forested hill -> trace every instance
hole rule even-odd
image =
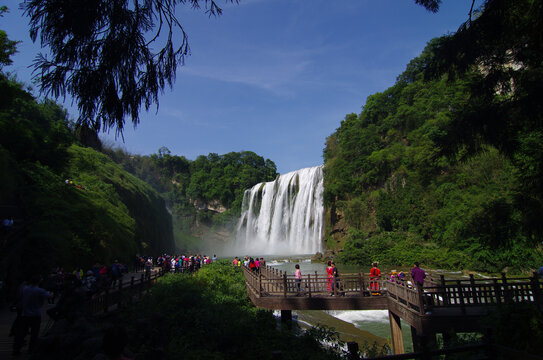
[[[531,270],[542,265],[543,173],[543,90],[543,42],[541,35],[542,1],[521,0],[517,1],[488,1],[485,11],[471,23],[467,23],[455,34],[432,40],[421,55],[410,62],[393,87],[368,97],[361,114],[348,114],[337,130],[327,138],[325,150],[325,199],[328,209],[327,246],[341,251],[341,260],[368,265],[374,260],[383,264],[406,265],[419,261],[427,266],[468,269],[495,272],[505,270]]]
[[[166,199],[173,216],[174,235],[177,248],[185,252],[218,252],[232,234],[240,214],[244,191],[261,182],[272,181],[277,176],[276,165],[270,159],[265,159],[251,151],[233,152],[221,155],[214,153],[199,156],[194,160],[189,160],[183,156],[173,155],[167,147],[163,147],[155,154],[142,156],[128,153],[118,148],[114,149],[104,148],[103,150],[112,159],[123,166],[127,170],[152,185]]]
[[[13,217],[14,222],[13,229],[7,234],[1,233],[2,244],[0,266],[2,279],[7,278],[14,282],[31,273],[51,271],[55,266],[62,266],[69,270],[79,266],[89,268],[96,262],[111,264],[115,259],[130,263],[136,253],[152,254],[174,250],[171,216],[166,209],[165,202],[152,187],[129,173],[105,155],[95,150],[80,146],[83,131],[68,120],[66,112],[58,105],[50,101],[38,102],[18,83],[0,73],[0,198],[1,219]]]

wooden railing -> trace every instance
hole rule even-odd
[[[88,306],[89,312],[93,315],[104,313],[131,303],[144,295],[157,281],[159,277],[163,275],[163,270],[160,268],[146,276],[143,272],[137,280],[135,276],[132,276],[130,281],[123,282],[122,279],[113,282],[110,287],[95,294],[89,299]]]
[[[375,294],[384,295],[386,292],[387,281],[382,277],[374,277],[370,278],[369,274],[360,273],[358,274],[345,274],[338,277],[332,277],[314,272],[314,274],[307,274],[303,275],[300,285],[301,292],[309,296],[334,294],[335,295],[359,294],[361,296]],[[264,266],[258,271],[251,271],[246,267],[242,267],[244,272],[247,283],[258,296],[282,296],[297,295],[299,292],[294,275],[290,275],[285,272],[269,266]]]
[[[468,280],[446,280],[442,278],[440,284],[430,287],[425,287],[424,300],[426,305],[434,307],[460,307],[464,310],[466,306],[483,305],[499,305],[503,303],[513,303],[526,302],[543,303],[542,292],[543,294],[543,283],[540,282],[538,275],[534,273],[533,277],[525,278],[507,279],[503,273],[501,278],[483,279],[474,279],[472,275]]]
[[[464,314],[467,306],[480,306],[499,305],[505,303],[529,302],[543,304],[543,284],[539,279],[538,275],[534,273],[533,277],[523,278],[507,279],[503,273],[501,278],[475,279],[471,274],[469,279],[446,279],[442,276],[438,283],[431,283],[423,289],[414,287],[407,283],[397,282],[389,283],[387,287],[388,295],[402,306],[412,311],[424,314],[425,309],[440,307],[459,307]]]
[[[387,295],[401,306],[409,310],[417,313],[424,314],[423,298],[423,294],[422,289],[412,286],[410,283],[402,281],[396,281],[387,283]]]
[[[439,307],[460,307],[464,313],[467,306],[490,305],[496,305],[513,302],[534,302],[543,305],[543,284],[536,273],[531,278],[506,279],[505,274],[500,278],[476,279],[471,274],[469,279],[446,279],[442,276],[437,280],[429,274],[426,279],[424,289],[413,285],[409,280],[401,280],[389,281],[387,275],[372,278],[367,274],[345,274],[335,278],[315,272],[314,274],[304,274],[300,285],[301,293],[310,297],[328,295],[356,295],[363,296],[376,295],[387,296],[399,305],[413,312],[423,315],[427,309]],[[245,267],[243,269],[247,283],[257,296],[292,296],[300,293],[293,275],[269,266],[264,266],[258,271],[252,271]]]

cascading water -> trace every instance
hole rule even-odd
[[[271,255],[313,254],[322,250],[322,235],[324,223],[323,190],[323,166],[319,166],[295,171],[279,176],[274,182],[260,183],[245,191],[243,200],[242,213],[238,224],[235,242],[233,250],[244,254]]]

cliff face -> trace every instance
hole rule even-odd
[[[212,200],[208,201],[197,199],[189,201],[193,204],[197,211],[210,211],[216,213],[223,213],[228,210],[219,200]]]
[[[19,213],[12,233],[5,237],[2,245],[0,277],[10,278],[16,283],[36,271],[45,273],[60,265],[68,270],[78,267],[88,268],[95,263],[111,264],[116,259],[130,264],[136,252],[151,255],[174,250],[174,246],[171,216],[167,210],[163,199],[149,185],[128,173],[104,155],[91,149],[73,145],[67,149],[67,161],[62,170],[56,171],[38,163],[25,163],[12,169],[14,178],[20,179],[17,207]]]
[[[105,155],[94,150],[76,145],[81,139],[75,126],[68,118],[66,111],[56,104],[48,100],[39,103],[22,85],[0,73],[0,169],[0,216],[14,219],[12,230],[0,232],[0,280],[4,282],[4,290],[11,295],[23,279],[28,279],[31,274],[46,274],[57,267],[63,267],[67,272],[79,267],[88,269],[95,263],[110,264],[115,260],[130,263],[136,253],[153,254],[174,249],[171,217],[162,198],[146,183],[131,175]]]
[[[112,239],[112,243],[117,244],[122,251],[113,257],[125,257],[125,251],[132,253],[136,252],[154,255],[164,252],[170,252],[174,250],[174,245],[171,215],[166,208],[164,199],[148,184],[127,172],[120,166],[111,161],[108,157],[91,149],[72,146],[69,151],[72,155],[68,172],[77,182],[83,182],[87,191],[81,194],[87,197],[89,201],[94,202],[94,197],[98,197],[103,206],[113,206],[117,211],[111,213],[113,218],[121,215],[127,220],[120,225],[126,228],[129,233],[117,240]]]

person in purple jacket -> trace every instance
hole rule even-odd
[[[421,265],[417,262],[414,262],[414,267],[411,271],[411,277],[414,283],[417,287],[423,288],[424,280],[426,276],[425,271],[418,266]]]

